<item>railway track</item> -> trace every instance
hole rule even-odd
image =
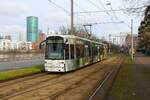
[[[42,84],[43,83],[54,79],[60,77],[61,74],[57,75],[59,74],[53,74],[49,75],[45,73],[41,73],[43,74],[39,74],[29,77],[28,77],[21,79],[11,82],[9,82],[3,85],[0,85],[0,91],[2,91],[0,94],[0,98],[6,97],[10,95],[12,95],[23,90],[29,89],[30,88],[36,85]],[[6,92],[1,90],[4,90],[5,88],[9,88]],[[19,85],[17,86],[20,86],[16,88],[15,86]],[[32,83],[30,82],[31,80],[32,82]],[[32,81],[35,80],[37,81]]]
[[[0,88],[8,86],[14,84],[24,81],[32,79],[39,77],[45,76],[47,74],[45,73],[38,73],[40,74],[35,74],[33,75],[20,78],[12,80],[13,81],[4,82],[0,83]]]
[[[119,64],[119,65],[108,73],[103,80],[104,81],[101,81],[99,85],[91,95],[90,95],[88,100],[104,100],[106,95],[107,95],[109,91],[106,92],[106,90],[109,90],[111,84],[112,87],[113,82],[115,79],[119,71],[124,59],[125,59],[125,56],[122,60],[120,55]]]
[[[88,76],[83,77],[79,80],[76,82],[72,84],[70,84],[70,86],[63,90],[56,93],[52,95],[47,98],[44,99],[55,100],[56,99],[57,100],[57,97],[66,93],[66,92],[71,90],[77,88],[82,81],[88,78],[96,73],[100,71],[103,71],[107,65],[106,65],[104,66],[103,67],[98,69],[99,70],[94,71],[89,74],[86,75]],[[117,61],[116,58],[114,62]]]
[[[16,84],[19,82],[23,82],[23,83],[27,81],[38,80],[40,81],[37,81],[21,88],[13,91],[14,92],[5,92],[5,94],[1,95],[0,96],[1,96],[1,100],[4,100],[14,98],[30,93],[30,94],[34,94],[36,91],[40,91],[41,89],[41,91],[45,89],[46,90],[48,88],[54,88],[55,91],[54,91],[50,94],[47,96],[43,98],[46,99],[54,99],[61,95],[62,95],[67,92],[79,86],[80,83],[84,80],[88,78],[98,72],[101,71],[105,70],[106,67],[107,69],[107,63],[106,65],[102,65],[101,63],[101,67],[96,68],[96,71],[95,69],[89,70],[87,70],[91,68],[90,67],[86,67],[87,71],[81,71],[82,70],[84,70],[84,68],[80,70],[78,70],[80,72],[85,76],[78,79],[74,78],[77,77],[78,75],[78,77],[82,75],[79,73],[74,75],[71,73],[75,73],[78,71],[73,72],[65,74],[53,74],[55,75],[48,74],[44,74],[36,75],[32,77],[27,78],[18,80],[19,81],[7,83],[6,85],[0,85],[0,87],[5,88],[3,87],[8,87],[9,85]],[[58,84],[65,84],[67,82],[68,84],[70,84],[65,87],[61,89],[56,91],[55,88],[58,89],[56,88]],[[109,61],[106,61],[106,63],[111,62],[115,62],[113,61],[117,59],[116,58]],[[41,79],[44,78],[42,81],[38,79]],[[43,77],[48,77],[46,79]],[[50,77],[47,76],[52,76]],[[48,93],[48,90],[47,91]]]

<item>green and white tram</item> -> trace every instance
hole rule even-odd
[[[97,42],[92,41],[88,39],[83,38],[72,35],[52,35],[47,37],[45,43],[46,41],[45,59],[45,71],[52,72],[66,72],[78,69],[79,68],[89,65],[93,63],[95,63],[105,58],[107,53],[106,51],[107,47],[105,44]]]

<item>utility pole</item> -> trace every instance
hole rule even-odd
[[[92,24],[90,24],[90,36],[92,33]]]
[[[92,33],[92,24],[86,24],[84,25],[83,25],[87,33],[88,33],[86,26],[87,28],[87,26],[90,27],[90,33],[87,35],[91,35]]]
[[[111,49],[110,51],[111,47],[111,34],[109,34],[109,55],[111,51]]]
[[[71,35],[73,35],[74,31],[74,2],[75,1],[71,0]]]
[[[133,19],[131,19],[131,58],[133,61]]]

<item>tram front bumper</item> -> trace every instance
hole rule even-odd
[[[65,72],[64,68],[57,67],[55,68],[49,67],[45,67],[45,71],[50,72]]]
[[[65,70],[64,65],[59,66],[61,65],[58,66],[56,65],[45,64],[45,71],[52,72],[65,72]]]
[[[65,72],[65,62],[62,60],[45,60],[45,71],[52,72]]]

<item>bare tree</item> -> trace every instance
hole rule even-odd
[[[68,33],[68,29],[63,26],[62,27],[61,26],[59,30],[62,35],[67,35]]]
[[[85,37],[86,39],[87,35],[87,32],[81,27],[74,27],[73,31],[74,30],[73,36],[74,35],[82,37]],[[69,28],[67,28],[63,26],[62,27],[61,26],[59,30],[61,34],[66,35],[70,35],[71,33],[71,29]]]
[[[105,40],[97,38],[94,34],[89,35],[89,33],[87,33],[87,31],[82,27],[74,27],[74,31],[73,35],[85,38],[89,38],[88,39],[100,42],[106,41]],[[62,35],[71,35],[71,29],[69,28],[67,28],[63,26],[62,27],[61,26],[59,30]]]
[[[124,8],[127,10],[124,12],[130,14],[143,15],[146,8],[146,7],[150,5],[150,0],[122,0],[124,4]]]

